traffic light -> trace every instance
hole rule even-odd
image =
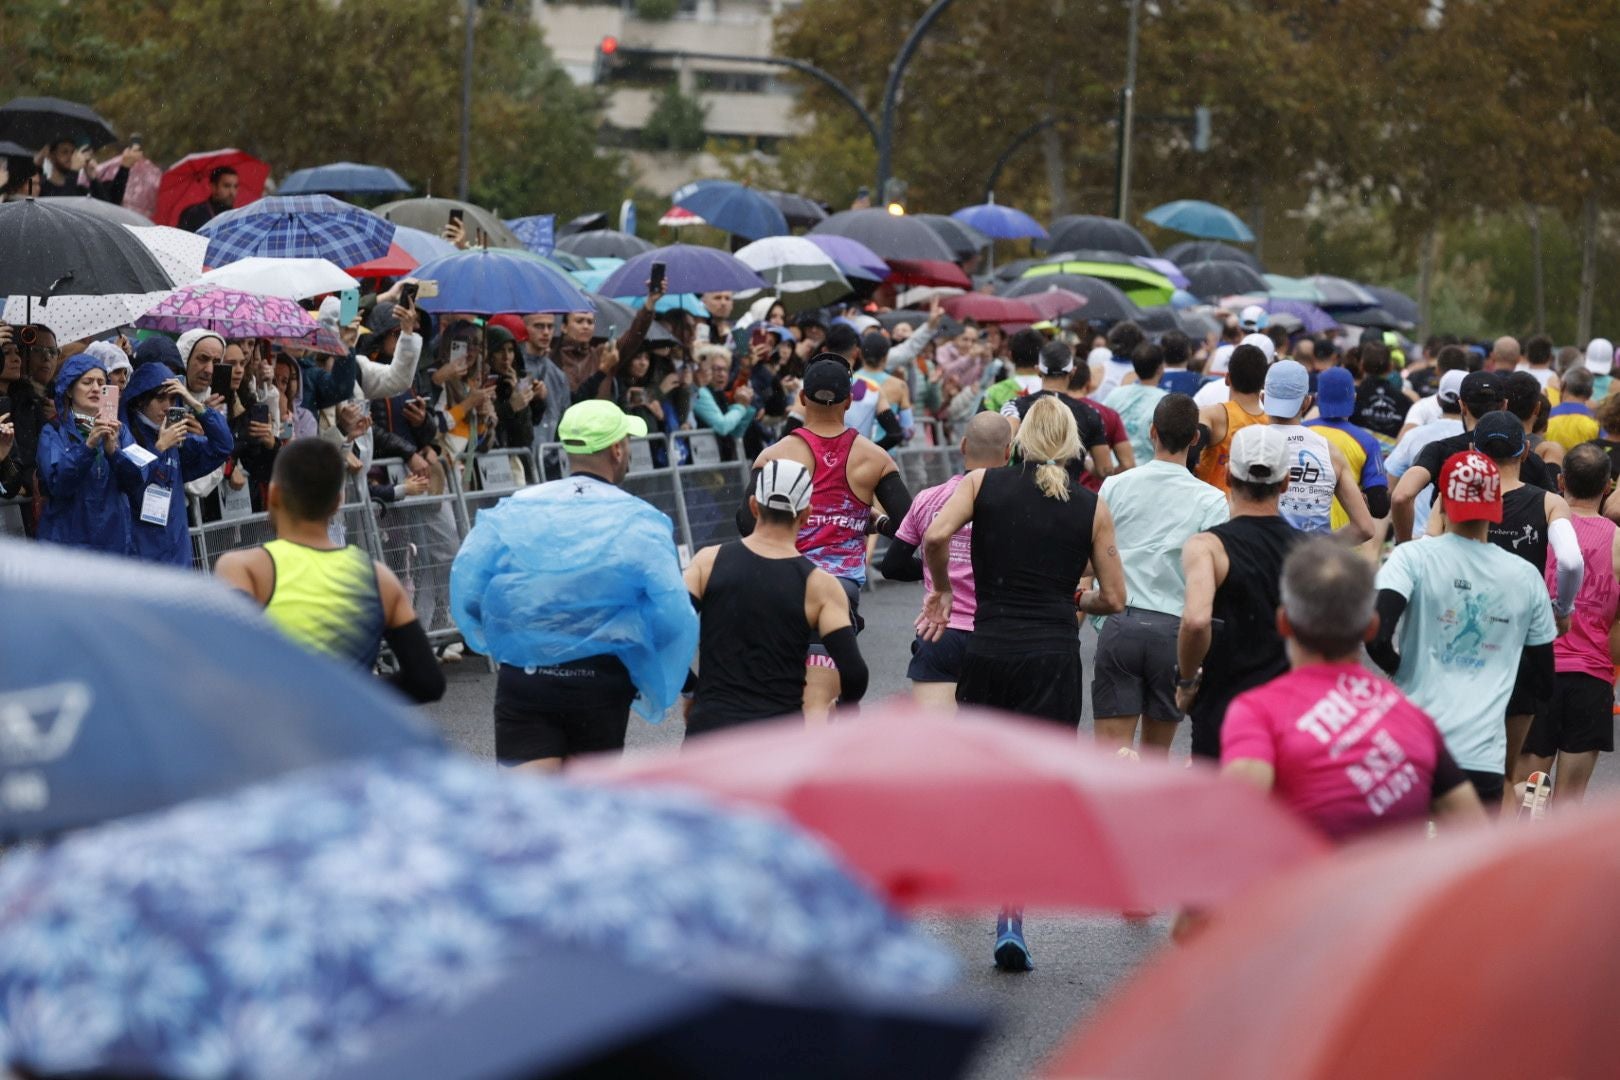
[[[593,82],[599,83],[614,70],[618,62],[619,41],[616,37],[609,35],[600,39],[593,63]]]
[[[1205,106],[1199,106],[1195,108],[1194,120],[1195,118],[1193,145],[1195,152],[1203,153],[1209,151],[1211,134],[1211,113],[1209,108]]]

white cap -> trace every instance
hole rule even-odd
[[[1241,429],[1233,436],[1230,448],[1229,471],[1232,477],[1245,481],[1269,484],[1288,478],[1289,473],[1289,452],[1288,437],[1282,429],[1265,424],[1254,424]]]
[[[1438,399],[1442,402],[1455,403],[1460,400],[1461,389],[1467,373],[1461,370],[1452,370],[1444,373],[1441,378],[1437,393]]]
[[[1252,345],[1258,347],[1265,354],[1268,364],[1274,362],[1276,358],[1276,350],[1275,343],[1267,335],[1256,333],[1250,333],[1239,342],[1240,345]]]
[[[131,362],[123,350],[110,342],[102,341],[92,341],[85,348],[85,353],[98,361],[108,373],[117,370],[132,370]]]
[[[1585,356],[1585,364],[1587,369],[1595,375],[1609,375],[1611,371],[1616,347],[1607,339],[1594,337],[1587,345]]]
[[[1242,309],[1239,319],[1242,328],[1251,332],[1265,329],[1268,323],[1267,311],[1259,305],[1250,305]]]
[[[1220,344],[1214,351],[1209,362],[1207,374],[1212,375],[1225,375],[1229,370],[1230,357],[1235,347],[1230,344]]]
[[[803,465],[790,460],[775,459],[763,465],[755,487],[754,496],[760,506],[784,510],[796,515],[810,505],[813,484],[811,474]]]
[[[1107,364],[1114,356],[1112,350],[1106,347],[1098,347],[1090,350],[1086,359],[1087,366],[1098,366]]]

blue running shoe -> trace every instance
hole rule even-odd
[[[1010,918],[1003,914],[998,920],[994,957],[996,968],[1008,972],[1028,972],[1034,969],[1033,957],[1023,936],[1021,916]]]

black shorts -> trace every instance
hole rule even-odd
[[[1183,718],[1175,703],[1179,616],[1130,608],[1107,619],[1100,633],[1096,651],[1092,687],[1093,716],[1107,718],[1145,715],[1147,719],[1175,723]]]
[[[1476,791],[1488,814],[1495,815],[1499,813],[1505,790],[1505,777],[1501,773],[1472,770],[1463,770],[1465,775]]]
[[[1539,703],[1531,688],[1532,681],[1522,657],[1513,688],[1505,711],[1505,716],[1523,716],[1535,714],[1542,710],[1538,708]]]
[[[549,758],[567,758],[587,753],[620,751],[624,747],[630,709],[636,694],[627,672],[616,660],[597,658],[532,672],[502,664],[498,674],[495,702],[495,749],[498,762],[513,765]]]
[[[916,637],[911,646],[912,657],[907,670],[907,678],[913,682],[936,683],[955,683],[960,681],[964,658],[971,640],[971,631],[947,628],[939,641],[932,642]]]
[[[1614,748],[1614,686],[1606,680],[1584,673],[1557,673],[1553,696],[1544,709],[1538,711],[1526,740],[1524,752],[1532,756],[1550,758],[1559,753],[1612,752]]]
[[[864,623],[859,614],[860,583],[850,578],[835,577],[845,593],[849,603],[851,624],[857,634],[863,629]],[[820,658],[810,662],[815,666],[821,666],[836,670],[836,666],[831,660],[820,638],[819,631],[813,628],[808,656]]]
[[[1077,731],[1082,713],[1082,667],[1077,645],[1054,651],[1036,651],[1016,655],[986,654],[974,651],[971,642],[964,658],[955,696],[960,704],[981,706],[1051,721]]]

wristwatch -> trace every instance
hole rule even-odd
[[[1179,690],[1191,689],[1195,687],[1200,683],[1202,675],[1202,669],[1198,668],[1193,674],[1191,678],[1182,679],[1178,669],[1174,687]]]

